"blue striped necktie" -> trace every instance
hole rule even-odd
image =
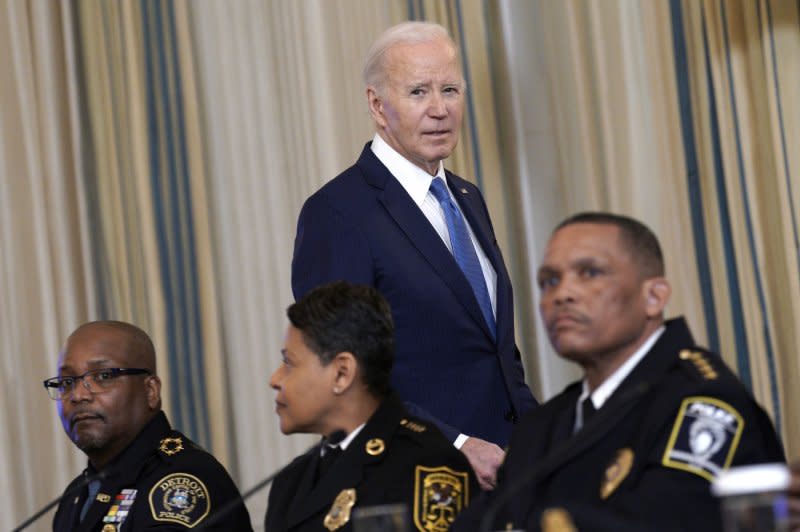
[[[460,211],[449,194],[443,179],[437,177],[432,180],[430,188],[431,192],[441,205],[448,229],[453,256],[470,284],[478,302],[489,329],[494,340],[496,333],[496,324],[485,279],[465,221]]]

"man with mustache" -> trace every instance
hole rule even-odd
[[[53,521],[53,531],[106,532],[155,528],[159,530],[184,530],[195,527],[214,514],[215,510],[240,497],[238,490],[226,471],[216,459],[181,433],[172,429],[161,407],[161,382],[156,373],[155,351],[151,340],[145,332],[131,324],[115,321],[98,321],[84,324],[70,335],[59,357],[58,376],[43,382],[51,397],[55,400],[64,429],[71,441],[88,456],[88,466],[65,490]],[[242,502],[211,530],[252,530],[247,510]]]
[[[664,320],[663,313],[671,292],[658,240],[646,226],[630,218],[607,213],[581,213],[561,222],[552,235],[537,275],[541,292],[540,311],[551,342],[559,355],[580,365],[585,376],[527,416],[516,429],[494,493],[472,506],[455,529],[474,531],[489,508],[499,510],[491,529],[620,530],[721,530],[720,507],[711,495],[709,483],[724,469],[737,465],[784,461],[783,449],[769,418],[719,356],[696,345],[683,318]]]
[[[389,301],[396,326],[397,356],[391,382],[411,413],[434,422],[449,440],[467,456],[484,488],[491,488],[514,422],[537,404],[525,382],[520,354],[515,344],[512,288],[481,192],[475,185],[444,169],[443,162],[457,145],[463,115],[466,87],[457,48],[444,27],[433,23],[407,22],[390,28],[378,37],[368,53],[363,70],[368,108],[377,132],[363,150],[357,162],[308,198],[299,216],[292,267],[292,286],[296,300],[318,285],[340,279],[377,288]]]

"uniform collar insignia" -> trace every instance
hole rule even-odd
[[[159,448],[162,452],[168,456],[171,456],[176,454],[184,449],[183,443],[181,437],[175,438],[165,438],[161,440]]]
[[[385,444],[383,440],[379,438],[373,438],[366,443],[366,452],[371,456],[377,456],[383,453],[385,449]]]

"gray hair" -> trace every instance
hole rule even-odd
[[[386,73],[383,59],[387,51],[392,47],[399,44],[415,44],[424,43],[444,38],[458,54],[458,48],[446,28],[437,23],[414,21],[407,21],[391,27],[383,32],[375,41],[366,55],[363,71],[363,80],[366,87],[372,86],[380,90],[385,81]]]

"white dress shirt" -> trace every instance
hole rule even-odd
[[[363,423],[355,429],[350,433],[341,441],[337,444],[334,445],[324,444],[320,447],[320,456],[325,456],[328,450],[328,449],[338,447],[344,452],[350,444],[361,431],[365,427],[366,423]]]

